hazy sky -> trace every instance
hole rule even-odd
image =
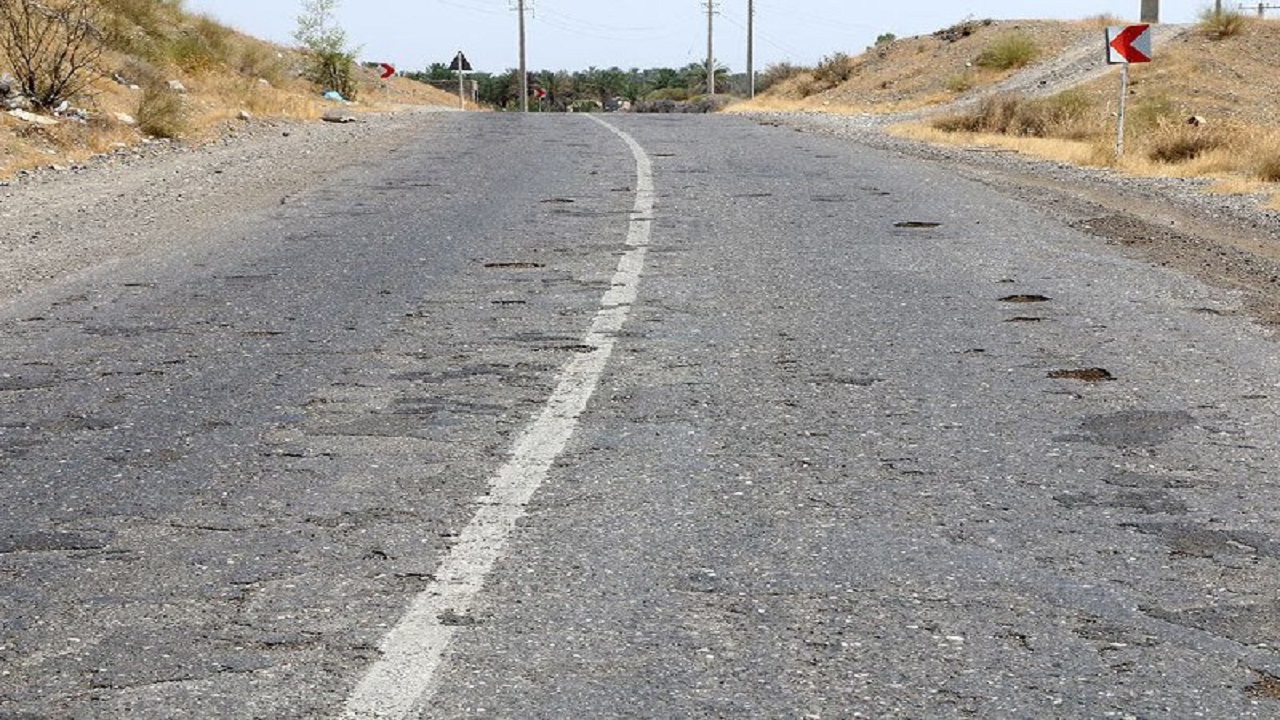
[[[1136,21],[1141,0],[878,0],[756,0],[756,69],[784,61],[808,65],[833,52],[859,53],[885,31],[904,37],[928,33],[969,17],[1078,19],[1107,13]],[[578,70],[590,67],[679,67],[706,59],[707,25],[706,0],[526,0],[532,11],[527,23],[529,70]],[[460,48],[478,71],[500,72],[518,65],[517,0],[343,0],[337,16],[364,60],[394,63],[401,70],[423,69],[433,62],[448,62]],[[289,43],[301,0],[185,0],[188,9],[209,15],[256,36]],[[747,0],[716,0],[715,40],[717,61],[736,72],[745,70]],[[1161,0],[1162,22],[1189,22],[1212,0]],[[1234,8],[1239,0],[1223,3]]]

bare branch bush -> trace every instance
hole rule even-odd
[[[95,0],[0,0],[0,53],[8,59],[19,91],[37,107],[52,108],[82,92],[101,74],[99,63],[105,49],[99,8]]]

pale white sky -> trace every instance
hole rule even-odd
[[[1077,19],[1107,13],[1136,21],[1141,0],[908,0],[869,2],[865,0],[756,0],[756,69],[784,61],[810,66],[833,52],[859,53],[885,31],[904,37],[928,33],[969,17]],[[533,10],[528,21],[528,62],[530,70],[579,70],[591,67],[679,67],[706,59],[707,25],[706,0],[526,0]],[[449,62],[457,50],[463,49],[477,71],[500,72],[518,65],[517,0],[343,0],[337,17],[364,60],[393,63],[401,70],[424,70],[431,62]],[[187,9],[206,14],[259,37],[290,44],[300,0],[184,0]],[[718,11],[715,24],[716,58],[736,73],[745,70],[747,0],[716,0]],[[1211,0],[1161,0],[1163,22],[1190,22]],[[1227,1],[1223,5],[1234,8],[1241,0]]]

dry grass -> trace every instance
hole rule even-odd
[[[1083,25],[1097,29],[1102,30],[1110,27],[1127,25],[1129,21],[1111,14],[1101,14],[1085,18],[1079,22]]]
[[[973,132],[959,133],[942,130],[930,124],[907,123],[890,127],[889,132],[895,136],[936,144],[988,151],[1008,151],[1035,157],[1085,166],[1108,167],[1116,165],[1114,148],[1100,140],[1076,140]]]
[[[1039,56],[1040,50],[1035,40],[1025,32],[1016,30],[1003,35],[992,42],[979,54],[974,62],[977,66],[997,71],[1005,71],[1017,69],[1027,66]]]
[[[1213,8],[1207,7],[1200,12],[1198,25],[1198,29],[1206,36],[1216,40],[1220,40],[1237,36],[1244,32],[1250,20],[1243,13],[1232,10],[1225,10],[1218,12]]]
[[[933,124],[937,129],[950,132],[997,134],[1046,138],[1053,137],[1075,140],[1096,138],[1100,131],[1099,114],[1088,96],[1076,91],[1067,91],[1054,96],[1029,100],[1018,95],[996,95],[984,99],[974,111],[949,115],[936,119]]]

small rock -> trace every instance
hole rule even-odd
[[[175,79],[168,82],[168,86],[172,91],[180,93],[185,93],[188,91],[184,84],[180,81]]]
[[[125,125],[137,125],[137,120],[133,116],[123,112],[115,112],[113,115],[117,121]]]
[[[259,84],[266,87],[272,87],[271,82],[265,78],[259,78],[258,81]]]
[[[355,115],[340,111],[334,110],[325,113],[321,119],[326,122],[343,124],[348,123],[353,123],[359,121]]]
[[[245,110],[241,110],[238,114],[238,119],[242,121],[252,121],[252,114]]]
[[[59,120],[39,115],[20,109],[12,109],[8,114],[21,120],[39,125],[54,125],[59,124]]]

